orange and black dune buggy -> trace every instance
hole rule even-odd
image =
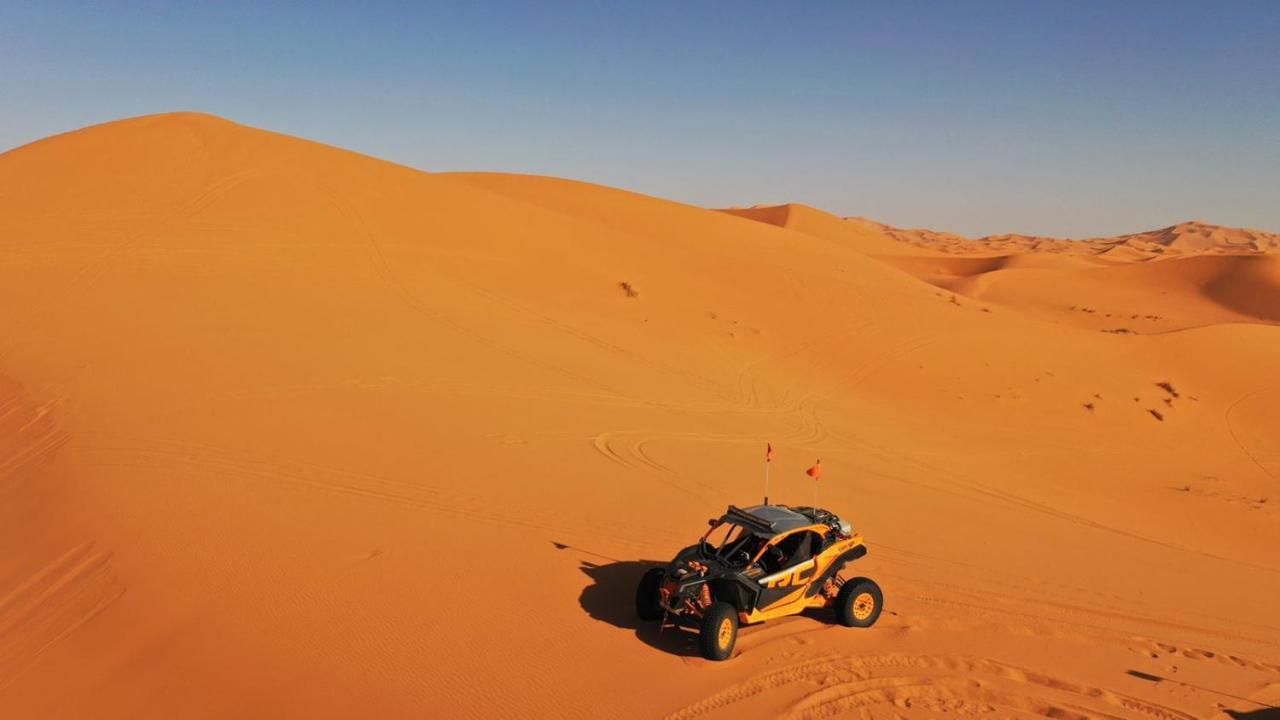
[[[871,627],[879,617],[883,602],[882,592],[874,581],[860,577],[845,580],[839,575],[846,564],[867,554],[862,536],[834,514],[821,508],[762,505],[744,509],[731,505],[722,517],[709,520],[710,528],[698,543],[680,551],[665,568],[652,568],[642,576],[636,592],[636,610],[641,619],[697,626],[702,655],[711,660],[726,660],[733,652],[739,624],[750,624],[799,613],[808,608],[834,608],[836,620],[849,627]]]

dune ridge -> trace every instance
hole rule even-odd
[[[430,173],[194,112],[112,121],[0,154],[0,544],[17,552],[0,553],[0,717],[424,717],[446,708],[452,717],[929,717],[1220,718],[1265,707],[1279,682],[1280,448],[1280,329],[1273,324],[1276,265],[1261,234],[1244,254],[1215,251],[1238,236],[1198,230],[1146,240],[1180,257],[1136,264],[1090,252],[951,252],[906,242],[871,221],[843,220],[809,207],[714,211],[577,181],[495,173]],[[773,499],[800,504],[813,496],[802,469],[822,458],[821,499],[867,536],[871,553],[853,569],[885,587],[886,611],[876,628],[853,632],[808,615],[744,629],[732,661],[714,666],[697,658],[690,636],[637,623],[631,605],[642,571],[695,539],[724,505],[759,499],[764,443],[774,444]],[[1112,332],[1119,313],[1161,316],[1133,333]],[[1052,294],[1086,280],[1074,300]]]
[[[728,208],[722,212],[778,226],[822,235],[874,236],[879,240],[890,239],[903,245],[878,242],[874,250],[895,254],[912,254],[920,250],[959,255],[1002,256],[1038,253],[1073,256],[1098,256],[1112,261],[1129,262],[1207,254],[1244,255],[1280,253],[1280,233],[1244,228],[1234,228],[1193,220],[1158,229],[1111,237],[1067,239],[1009,233],[984,236],[974,239],[945,231],[900,228],[859,217],[842,217],[801,204],[789,203],[780,205],[759,205],[748,208]]]
[[[972,239],[944,232],[881,226],[884,232],[895,239],[917,246],[960,254],[1030,252],[1093,255],[1124,261],[1144,260],[1206,254],[1259,254],[1280,252],[1280,234],[1261,230],[1226,227],[1200,221],[1187,221],[1163,228],[1118,236],[1073,240],[1015,234],[1001,234]]]
[[[1157,333],[1231,322],[1280,323],[1280,234],[1192,222],[1123,237],[1070,240],[1004,234],[972,240],[953,234],[922,230],[904,230],[858,218],[842,218],[805,206],[783,205],[729,210],[724,212],[821,237],[859,250],[950,293],[1005,307],[1040,320],[1113,333]]]

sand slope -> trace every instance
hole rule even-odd
[[[972,240],[956,235],[925,230],[903,230],[860,218],[841,218],[800,204],[729,210],[725,212],[809,234],[870,255],[946,291],[1046,321],[1117,334],[1157,333],[1231,322],[1280,323],[1280,234],[1193,222],[1121,237],[1071,240],[1014,235],[991,236]]]
[[[15,552],[0,553],[0,715],[7,717],[790,717],[955,715],[1200,718],[1270,700],[1280,682],[1279,592],[1280,329],[1267,323],[1273,258],[1190,257],[1134,269],[1172,268],[1138,289],[1165,293],[1152,307],[1221,308],[1169,332],[1122,335],[1057,321],[1039,300],[946,289],[883,254],[929,262],[938,249],[891,251],[901,240],[803,208],[770,223],[566,180],[493,174],[433,175],[203,115],[177,114],[116,121],[0,154],[0,541]],[[801,469],[822,457],[822,499],[867,534],[872,552],[856,569],[884,585],[888,609],[876,629],[853,632],[807,616],[745,629],[732,663],[698,660],[689,637],[636,624],[630,600],[639,573],[697,536],[709,515],[759,497],[763,442],[775,444],[774,497],[799,503],[810,497]],[[1042,271],[1094,274],[1098,288],[1132,280],[1091,262]],[[1006,261],[951,277],[1020,271]]]

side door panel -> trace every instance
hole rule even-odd
[[[808,560],[769,576],[762,578],[758,581],[762,587],[756,609],[764,610],[793,601],[803,595],[808,584],[815,575],[817,562],[814,558]]]

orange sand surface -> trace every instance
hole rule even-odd
[[[0,155],[0,595],[0,718],[710,717],[920,717],[1189,718],[1266,717],[1280,701],[1280,251],[1274,235],[1191,223],[1139,235],[1080,243],[1008,236],[975,241],[831,215],[799,205],[718,212],[569,180],[497,174],[431,174],[196,113],[129,119],[46,139]],[[821,500],[866,535],[871,554],[850,567],[884,587],[886,612],[872,630],[841,628],[819,613],[744,628],[730,662],[701,660],[691,636],[636,621],[633,588],[643,569],[693,541],[726,504],[759,501],[765,441],[774,443],[773,499],[806,504],[812,491],[802,469],[822,458]]]

